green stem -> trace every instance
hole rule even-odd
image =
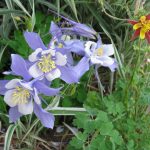
[[[102,100],[103,100],[103,96],[104,88],[101,82],[98,71],[98,67],[96,65],[95,67],[95,75],[98,81],[98,85],[101,95],[100,95]]]
[[[132,88],[132,85],[135,74],[139,68],[140,64],[140,55],[141,43],[141,39],[139,42],[139,47],[138,54],[136,62],[134,71],[132,75],[131,80],[130,80],[128,85],[126,89],[125,90],[125,97],[124,95],[125,99],[123,100],[125,100],[125,104],[128,112],[129,107],[128,100],[128,89],[129,91],[131,86]]]
[[[73,116],[71,115],[75,115],[80,112],[83,113],[87,113],[85,108],[81,108],[67,107],[52,107],[54,108],[45,109],[53,113],[53,115],[68,115],[66,116],[70,115]]]

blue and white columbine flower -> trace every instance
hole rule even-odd
[[[53,96],[58,94],[60,90],[60,88],[55,89],[49,87],[40,81],[36,79],[35,79],[31,81],[28,80],[32,77],[28,73],[26,64],[24,60],[21,56],[13,54],[12,57],[12,63],[11,67],[12,71],[11,72],[16,75],[19,75],[24,78],[23,80],[19,79],[5,80],[0,80],[0,95],[4,95],[4,100],[10,107],[9,113],[10,121],[15,122],[23,115],[31,114],[33,111],[35,114],[40,120],[44,126],[49,128],[53,128],[54,124],[54,120],[55,120],[53,115],[47,112],[43,109],[42,109],[40,97],[39,98],[38,94],[43,94],[47,96]]]
[[[40,37],[37,33],[31,32],[25,32],[24,35],[27,42],[30,47],[34,50],[35,50],[29,57],[29,61],[33,63],[29,69],[29,71],[30,75],[34,78],[41,77],[41,80],[43,76],[45,78],[49,81],[51,81],[57,78],[61,78],[63,80],[67,83],[77,83],[82,75],[88,70],[89,70],[89,65],[84,65],[87,61],[85,58],[81,59],[76,66],[71,66],[68,62],[67,56],[64,51],[66,50],[65,47],[61,49],[63,51],[58,51],[58,49],[54,47],[50,47],[50,49],[47,48],[42,41]],[[79,69],[80,67],[80,71]]]
[[[34,112],[35,114],[40,120],[43,125],[44,126],[48,128],[53,128],[54,124],[54,116],[50,113],[46,112],[41,106],[41,101],[38,95],[38,93],[48,94],[46,95],[51,96],[58,94],[58,93],[60,89],[52,89],[48,87],[42,83],[34,83],[33,81],[29,82],[26,82],[22,80],[18,79],[12,79],[14,80],[10,80],[5,86],[4,101],[11,107],[9,111],[9,113],[10,121],[15,122],[23,115],[25,115],[30,114]],[[38,90],[39,88],[40,90],[40,91]],[[39,82],[38,80],[37,82]]]
[[[86,52],[85,56],[88,58],[91,65],[98,65],[106,67],[108,67],[112,70],[110,71],[114,71],[117,66],[116,60],[115,59],[110,57],[110,56],[114,55],[114,49],[112,44],[102,44],[100,37],[99,38],[97,42],[98,43],[91,41],[87,41],[85,45],[85,54]]]
[[[58,25],[53,22],[51,22],[50,30],[49,31],[52,36],[52,38],[49,44],[49,48],[56,49],[56,51],[61,51],[62,53],[67,55],[68,58],[70,51],[71,52],[75,52],[73,53],[84,55],[84,41],[76,39],[72,39],[71,36],[68,35],[64,33],[63,35],[62,30],[62,28],[58,27]]]
[[[65,17],[61,15],[58,15],[62,18],[66,20],[64,21],[67,21],[67,25],[69,25],[69,27],[61,27],[61,31],[63,34],[72,35],[77,35],[90,38],[95,39],[95,37],[97,33],[95,30],[88,26],[84,24],[76,22]],[[51,10],[54,14],[55,12]]]
[[[66,55],[61,54],[60,52],[56,52],[56,51],[51,49],[49,50],[43,50],[40,48],[38,49],[37,49],[29,56],[29,60],[30,62],[34,62],[34,64],[29,68],[29,72],[32,77],[35,78],[42,76],[46,78],[49,81],[51,81],[55,79],[60,77],[61,76],[61,72],[59,68],[61,66],[65,66],[67,63],[67,59]]]

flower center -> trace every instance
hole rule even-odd
[[[95,53],[97,56],[102,56],[103,54],[103,49],[102,48],[98,48]]]
[[[58,46],[58,48],[63,48],[63,44],[61,43],[59,43]]]
[[[17,86],[15,91],[12,95],[12,99],[15,104],[26,104],[28,101],[30,97],[30,95],[29,90],[22,88]]]
[[[45,73],[49,72],[54,69],[56,68],[55,62],[51,59],[51,55],[49,54],[47,55],[43,55],[41,58],[41,59],[37,64],[40,70]]]
[[[147,17],[143,16],[140,18],[142,29],[146,32],[150,30],[150,20],[146,20],[146,18]]]

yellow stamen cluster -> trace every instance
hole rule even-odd
[[[150,20],[148,20],[147,21],[146,16],[141,16],[140,21],[141,22],[136,23],[133,27],[134,30],[136,30],[140,28],[141,28],[140,31],[140,38],[143,39],[145,38],[145,32],[146,34],[149,30],[150,32]]]
[[[47,73],[56,68],[55,62],[51,59],[51,55],[49,53],[48,55],[44,55],[42,56],[40,61],[39,61],[37,65],[38,65],[39,69],[44,73]]]
[[[146,20],[146,18],[147,17],[143,16],[139,19],[141,20],[141,24],[142,24],[144,29],[146,30],[144,31],[149,31],[150,29],[150,20]]]
[[[103,49],[102,48],[98,48],[95,52],[95,55],[100,56],[104,55],[103,54]]]
[[[30,97],[30,95],[29,90],[22,88],[17,86],[15,91],[12,95],[12,99],[15,104],[24,104],[28,103],[28,101]]]
[[[63,48],[63,44],[61,43],[59,43],[58,46],[58,48]]]

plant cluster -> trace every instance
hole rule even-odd
[[[0,100],[0,114],[3,130],[3,132],[0,127],[0,139],[3,139],[3,134],[5,137],[4,150],[8,150],[12,148],[21,150],[26,149],[63,149],[63,141],[68,132],[74,135],[64,147],[68,150],[150,150],[150,132],[149,128],[150,118],[150,91],[149,62],[150,64],[150,18],[149,9],[150,3],[146,1],[131,0],[127,1],[122,0],[112,1],[98,0],[94,2],[90,0],[85,1],[71,0],[60,1],[60,0],[49,2],[45,0],[29,0],[28,3],[17,0],[5,0],[7,8],[1,9],[0,13],[4,14],[0,30],[1,39],[0,44],[5,45],[1,47],[0,58],[0,62],[1,78],[5,80],[0,80]],[[52,134],[58,131],[57,127],[63,124],[68,131],[62,135],[61,143],[58,147],[54,144]],[[53,142],[48,142],[44,136],[45,134]],[[134,32],[132,37],[131,24]],[[37,11],[35,10],[41,10],[44,14]],[[6,134],[4,130],[8,127]],[[17,28],[14,31],[13,27]],[[59,115],[60,117],[54,116]]]

